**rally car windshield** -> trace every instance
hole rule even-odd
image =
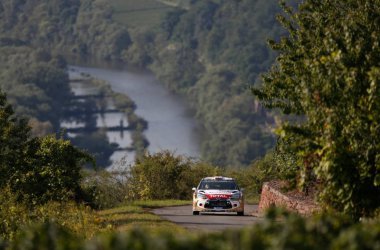
[[[210,189],[223,190],[237,190],[238,188],[238,187],[234,181],[202,181],[200,184],[198,189],[202,189],[206,190]]]

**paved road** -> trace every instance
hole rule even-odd
[[[179,206],[154,209],[153,212],[167,220],[171,221],[184,227],[189,229],[196,230],[216,231],[223,230],[229,228],[240,228],[251,225],[260,221],[262,219],[257,217],[251,214],[257,211],[257,205],[245,205],[245,216],[236,216],[235,212],[234,214],[218,213],[210,213],[198,215],[199,216],[192,215],[192,205],[186,206]]]

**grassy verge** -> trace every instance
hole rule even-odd
[[[155,208],[172,206],[191,205],[191,201],[189,200],[143,200],[139,201],[134,201],[131,205],[140,206],[144,208]]]
[[[150,212],[149,209],[153,208],[169,206],[182,205],[186,205],[192,203],[189,201],[167,200],[163,200],[161,201],[137,201],[130,204],[110,209],[99,211],[98,214],[102,221],[103,227],[113,230],[118,231],[129,231],[137,227],[150,232],[155,233],[160,232],[177,233],[182,234],[187,232],[185,229],[171,222],[164,220],[160,217]]]

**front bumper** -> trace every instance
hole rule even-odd
[[[225,200],[215,200],[201,199],[197,199],[193,201],[193,211],[202,212],[244,212],[244,201],[240,199],[241,200],[233,200],[229,199]]]

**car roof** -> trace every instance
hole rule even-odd
[[[234,179],[229,177],[219,176],[214,176],[210,177],[206,177],[201,180],[205,180],[208,181],[206,180],[219,181],[234,181]]]

